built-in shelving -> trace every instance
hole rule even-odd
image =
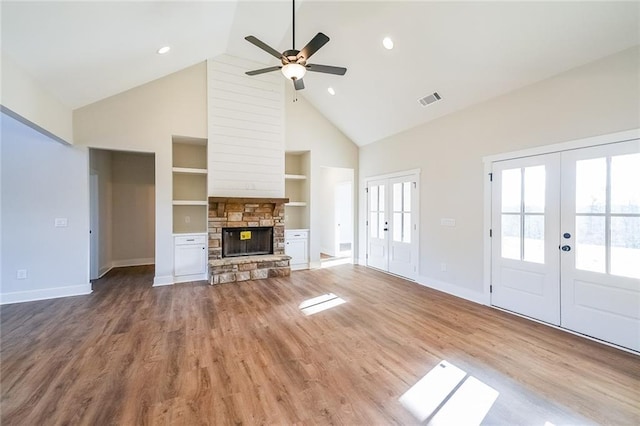
[[[203,233],[207,232],[207,143],[207,139],[173,137],[173,158],[172,162],[173,182],[173,233],[178,234],[184,234]]]
[[[307,176],[305,175],[291,174],[285,174],[285,180],[303,180],[307,179]]]
[[[204,205],[205,207],[209,203],[205,200],[173,200],[173,202],[172,202],[174,206],[182,206],[191,205],[200,206]]]
[[[180,174],[207,174],[207,169],[194,168],[180,167],[173,167],[173,173]]]
[[[288,229],[295,229],[308,228],[309,220],[308,208],[309,192],[309,152],[289,152],[285,154],[285,197],[291,200],[285,206],[285,227]]]

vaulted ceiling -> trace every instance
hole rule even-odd
[[[348,67],[345,77],[307,72],[305,89],[300,93],[359,146],[367,144],[442,116],[639,44],[640,40],[640,2],[489,2],[313,1],[296,1],[296,48],[301,49],[318,31],[327,34],[332,40],[315,55],[310,62]],[[15,2],[1,1],[2,50],[61,102],[74,109],[113,95],[223,53],[277,66],[277,60],[244,40],[245,35],[254,35],[281,52],[291,48],[291,1],[161,1]],[[416,101],[437,90],[443,100],[424,108]],[[396,48],[387,51],[381,44],[385,35],[393,38]],[[169,54],[159,56],[155,51],[164,44],[173,47]],[[333,97],[327,90],[330,86],[337,92]]]

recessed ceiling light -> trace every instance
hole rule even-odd
[[[171,49],[171,47],[169,46],[163,46],[157,50],[157,53],[162,55],[168,53]]]
[[[393,49],[394,45],[394,44],[393,40],[389,37],[385,37],[382,42],[383,46],[387,49],[389,50]]]
[[[329,94],[331,95],[335,95],[336,92],[335,91],[332,87],[330,87],[327,89]]]

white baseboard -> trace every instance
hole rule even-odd
[[[130,259],[118,260],[112,261],[111,268],[121,267],[138,266],[155,264],[155,258],[138,258],[136,259]]]
[[[360,265],[365,266],[367,265],[366,258],[356,258],[355,261],[356,264]]]
[[[424,276],[418,276],[415,281],[421,285],[458,297],[480,304],[484,304],[485,299],[484,294],[455,285],[434,279]]]
[[[156,287],[160,286],[171,285],[175,283],[173,274],[168,276],[155,276],[153,286]]]
[[[90,294],[92,291],[91,283],[87,283],[85,284],[53,288],[30,290],[17,292],[5,293],[0,294],[0,305],[50,299],[57,298]]]
[[[198,281],[207,281],[207,275],[206,273],[204,274],[196,274],[179,276],[175,276],[174,279],[173,283],[180,283]],[[155,282],[154,281],[154,286],[156,286]],[[166,284],[161,284],[164,285],[168,285]]]
[[[307,263],[303,263],[301,264],[294,264],[290,265],[290,269],[291,271],[304,270],[309,269],[309,264]]]
[[[98,279],[101,278],[113,269],[113,265],[108,266],[104,267],[103,267],[99,269],[98,274],[99,272]]]

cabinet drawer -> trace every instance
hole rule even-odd
[[[308,231],[306,230],[285,230],[285,240],[304,239],[308,239]]]
[[[201,244],[205,244],[206,242],[206,238],[208,238],[204,235],[190,235],[188,236],[176,236],[175,239],[175,245],[184,245]]]

